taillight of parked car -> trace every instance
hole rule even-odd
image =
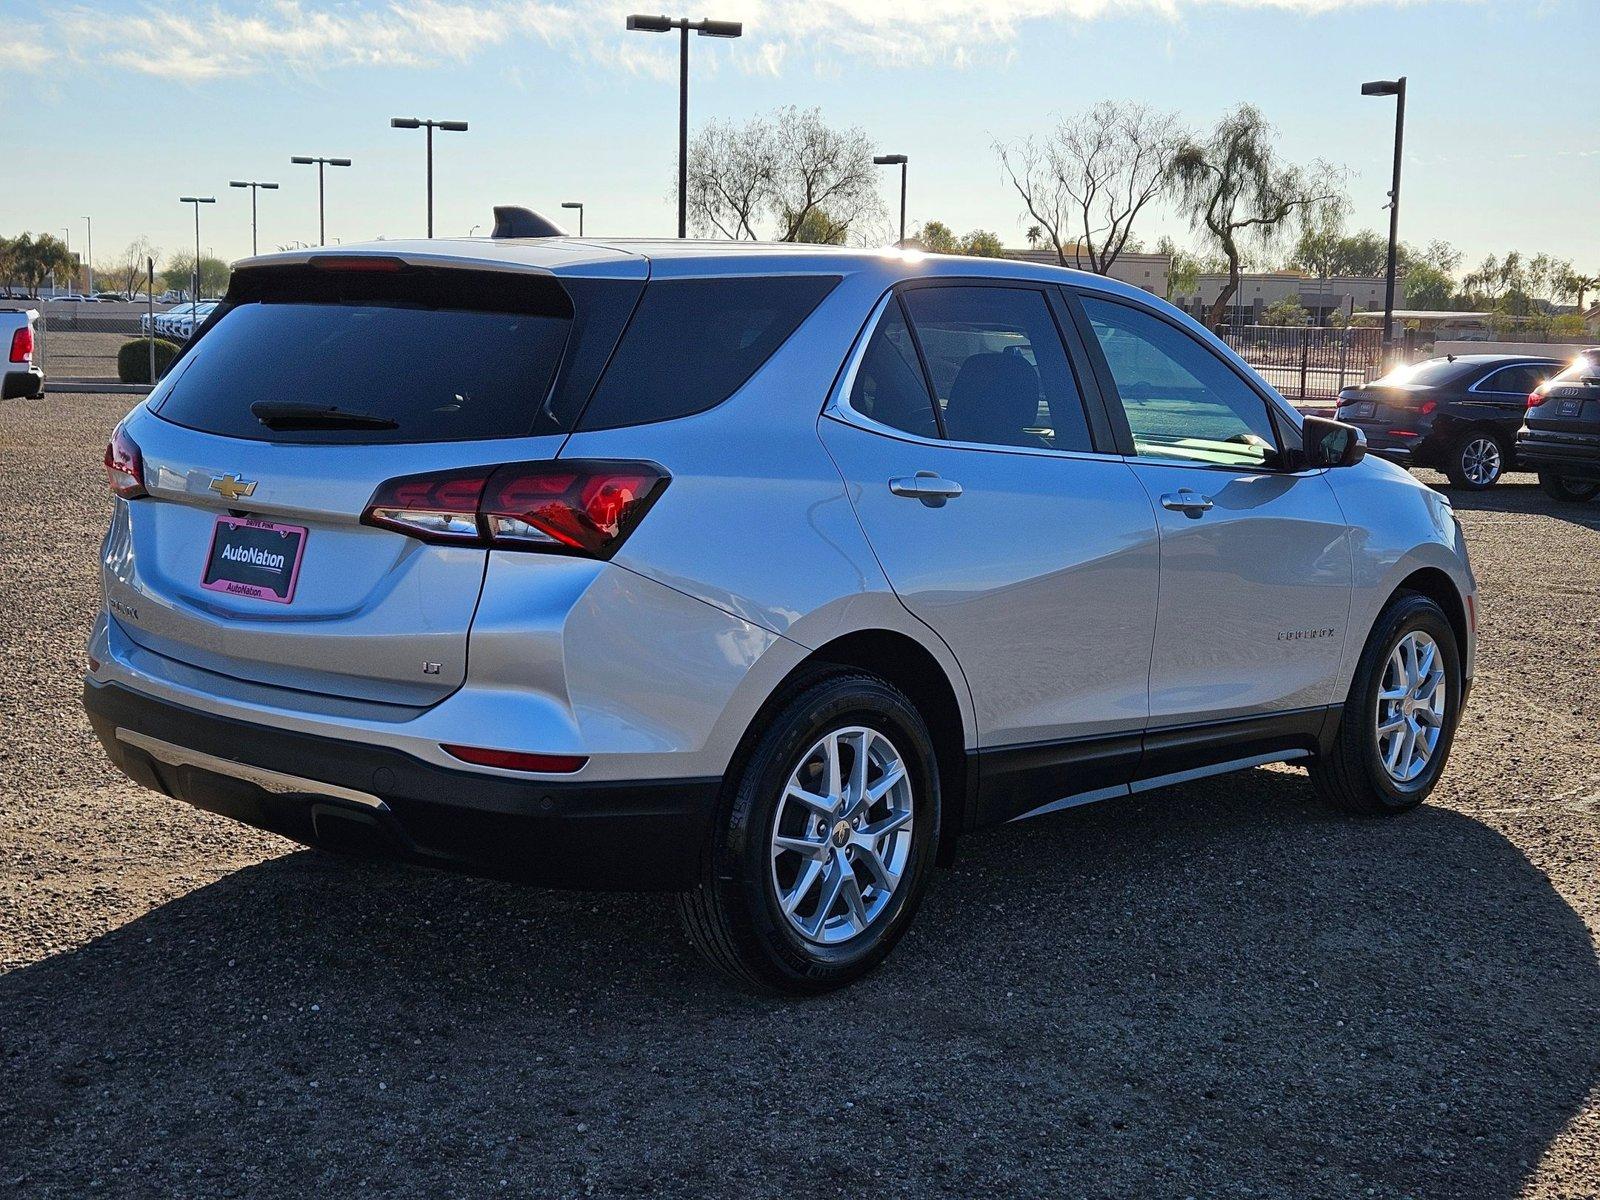
[[[388,481],[378,488],[362,516],[363,523],[404,533],[423,541],[609,558],[629,535],[668,484],[670,476],[657,465],[641,462],[577,460],[511,464],[409,476]]]
[[[1422,415],[1427,415],[1431,414],[1437,409],[1438,405],[1437,401],[1431,398],[1422,401],[1417,410]]]
[[[126,499],[140,498],[148,494],[143,482],[143,469],[142,456],[138,446],[119,424],[115,429],[105,451],[104,464],[110,489],[116,494]]]
[[[1526,402],[1526,408],[1531,409],[1537,407],[1542,403],[1545,397],[1541,391],[1536,390],[1529,393]]]
[[[9,361],[13,363],[25,363],[30,361],[34,350],[34,334],[29,324],[25,323],[14,331],[11,343]]]

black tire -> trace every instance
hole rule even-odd
[[[1491,431],[1483,429],[1469,429],[1458,435],[1452,440],[1442,465],[1453,487],[1469,491],[1484,491],[1498,483],[1507,468],[1509,450],[1503,438]],[[1493,445],[1493,473],[1486,478],[1481,475],[1476,481],[1469,473],[1472,461],[1484,462],[1482,448],[1485,443]]]
[[[1581,481],[1562,476],[1546,470],[1539,470],[1538,475],[1538,482],[1545,494],[1558,501],[1570,503],[1584,503],[1594,498],[1600,491],[1600,482]]]
[[[816,994],[851,983],[882,962],[908,926],[925,891],[936,856],[940,814],[939,780],[931,738],[923,719],[906,694],[876,676],[852,672],[831,674],[802,684],[753,735],[754,743],[730,773],[698,885],[677,897],[678,912],[689,941],[705,959],[740,986],[756,991]],[[773,876],[770,841],[780,799],[791,775],[811,747],[830,730],[853,726],[867,727],[887,735],[905,763],[912,790],[912,838],[905,867],[883,910],[856,937],[835,946],[806,939],[781,912]]]
[[[1319,795],[1329,804],[1348,812],[1364,815],[1385,815],[1403,812],[1419,805],[1430,793],[1446,765],[1459,718],[1462,694],[1460,653],[1454,630],[1435,601],[1414,592],[1401,592],[1378,618],[1361,656],[1330,751],[1313,761],[1309,772]],[[1381,761],[1375,718],[1385,665],[1403,637],[1414,631],[1426,632],[1439,648],[1446,690],[1444,717],[1438,741],[1431,759],[1417,778],[1403,784],[1393,779]]]

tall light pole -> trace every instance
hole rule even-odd
[[[71,258],[70,239],[70,227],[63,227],[64,245],[68,257]],[[74,260],[74,268],[71,285],[71,291],[76,294],[78,286],[78,272],[77,268],[78,264]],[[54,279],[52,276],[52,289],[55,289]]]
[[[902,154],[876,155],[873,160],[875,165],[898,165],[900,169],[900,199],[899,242],[903,245],[906,239],[906,212],[907,156]]]
[[[353,161],[348,158],[336,158],[301,156],[292,156],[290,160],[292,164],[303,165],[316,165],[318,170],[319,245],[326,245],[325,226],[325,166],[350,167]]]
[[[427,205],[427,237],[431,239],[433,235],[433,133],[436,128],[443,131],[468,131],[469,125],[464,121],[441,121],[429,119],[407,118],[396,117],[391,119],[391,127],[405,129],[425,128],[427,133],[426,141]]]
[[[84,215],[87,229],[87,246],[85,262],[87,273],[86,294],[91,296],[95,295],[92,255],[92,218]]]
[[[584,204],[581,202],[562,202],[561,207],[564,209],[576,209],[578,213],[579,225],[578,237],[584,237]]]
[[[251,193],[252,229],[252,255],[258,254],[257,233],[257,194],[259,189],[276,190],[280,187],[277,182],[239,181],[230,181],[230,187],[237,188],[249,188]]]
[[[1395,96],[1397,102],[1393,157],[1392,187],[1389,193],[1390,223],[1387,263],[1383,344],[1386,365],[1393,359],[1394,336],[1393,328],[1397,266],[1398,222],[1400,198],[1403,140],[1407,81],[1404,75],[1396,80],[1382,80],[1363,83],[1360,91],[1363,96]]]
[[[193,289],[191,293],[191,309],[200,300],[200,204],[215,204],[215,197],[203,197],[185,196],[180,198],[180,202],[193,204],[194,208],[195,236],[195,250],[193,280]]]
[[[707,19],[692,22],[685,18],[672,19],[665,16],[629,15],[626,20],[627,30],[663,33],[676,28],[681,31],[680,48],[678,197],[678,238],[687,238],[687,179],[689,32],[694,29],[700,36],[732,39],[742,36],[742,23]]]

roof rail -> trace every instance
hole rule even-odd
[[[495,223],[491,234],[492,238],[534,238],[567,236],[567,231],[547,218],[526,208],[518,206],[494,206]]]

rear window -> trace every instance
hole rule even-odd
[[[1381,377],[1370,382],[1368,386],[1402,386],[1406,385],[1433,386],[1447,383],[1476,369],[1476,364],[1465,363],[1447,358],[1437,358],[1410,365],[1398,367]]]
[[[653,281],[647,285],[638,308],[579,423],[579,430],[595,430],[669,420],[708,410],[732,396],[789,337],[839,281],[838,277],[811,275]]]
[[[1553,378],[1552,383],[1600,385],[1600,350],[1586,350],[1578,355],[1568,366]]]
[[[547,281],[499,281],[479,289],[460,279],[444,290],[424,280],[378,275],[308,285],[303,272],[298,280],[246,281],[232,305],[175,366],[162,388],[155,411],[176,424],[231,437],[280,442],[350,443],[446,441],[525,436],[535,431],[568,340],[572,309],[566,293]],[[336,419],[298,420],[292,413],[299,408],[337,410]]]

